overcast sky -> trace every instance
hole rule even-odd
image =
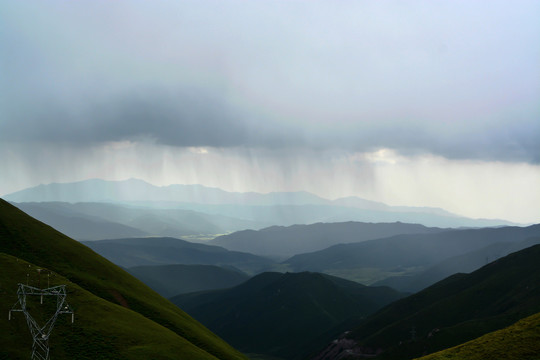
[[[540,1],[159,1],[2,1],[0,7],[0,195],[43,183],[72,181],[95,177],[116,180],[137,177],[161,186],[173,183],[199,183],[232,191],[287,191],[306,190],[330,198],[354,195],[395,205],[436,206],[471,217],[499,218],[528,223],[540,221]]]

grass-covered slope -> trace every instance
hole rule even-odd
[[[68,300],[77,313],[77,324],[72,327],[74,334],[71,338],[71,346],[60,347],[65,354],[56,358],[85,358],[79,354],[80,348],[88,345],[87,358],[100,358],[92,355],[96,348],[102,349],[102,358],[145,359],[151,358],[162,359],[194,358],[207,359],[246,359],[241,354],[177,307],[123,270],[95,253],[90,249],[32,218],[5,201],[0,200],[0,246],[2,273],[2,308],[7,311],[15,302],[16,283],[25,281],[27,270],[11,265],[18,260],[30,262],[30,274],[33,266],[47,269],[55,273],[61,281],[69,281],[68,286],[70,293]],[[2,352],[9,354],[9,358],[18,358],[19,346],[15,338],[29,336],[26,328],[21,325],[14,328],[2,322],[2,334],[9,333],[10,337],[4,336],[0,337]],[[5,269],[13,269],[12,275]]]
[[[508,327],[485,335],[469,342],[420,358],[420,360],[460,360],[464,359],[471,360],[536,360],[540,359],[540,313],[527,317]]]
[[[382,306],[402,296],[392,289],[384,287],[374,288],[322,274],[307,273],[263,273],[234,288],[223,290],[181,295],[171,299],[204,324],[242,351],[276,356],[288,359],[301,358],[313,350],[315,340],[326,341],[332,338],[324,338],[333,328],[354,317],[358,318],[371,313]]]
[[[374,353],[383,352],[381,357],[385,359],[409,359],[442,350],[469,341],[487,333],[504,328],[527,316],[540,312],[540,245],[536,245],[497,260],[470,274],[456,274],[418,293],[391,304],[368,318],[357,328],[346,336],[355,343],[349,347],[356,353]],[[315,359],[332,359],[332,357],[319,356]],[[326,352],[331,353],[329,347]]]

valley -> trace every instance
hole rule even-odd
[[[43,267],[69,286],[71,299],[78,315],[81,306],[86,306],[80,315],[81,322],[71,325],[72,333],[60,321],[55,358],[62,358],[78,351],[83,355],[100,353],[91,345],[75,340],[79,336],[114,338],[120,344],[141,335],[142,348],[110,344],[100,348],[104,358],[142,356],[147,351],[158,359],[177,351],[159,343],[177,335],[186,341],[186,355],[193,343],[210,357],[261,360],[340,360],[345,352],[350,360],[367,356],[385,359],[410,359],[468,343],[476,338],[494,335],[522,319],[528,325],[538,311],[537,264],[539,259],[540,225],[467,228],[437,227],[401,222],[326,222],[268,226],[250,219],[176,208],[178,203],[154,202],[136,205],[118,202],[24,202],[13,204],[78,237],[76,241],[31,218],[4,200],[2,204],[2,263],[15,269],[2,283],[6,305],[15,298],[6,296],[26,271],[31,282],[37,280],[31,269]],[[118,306],[120,311],[131,311],[148,325],[129,324],[131,330],[115,335],[120,330],[89,319],[85,311],[100,314],[93,306]],[[229,201],[267,202],[253,206],[271,208],[292,203],[302,209],[301,201],[325,202],[305,194],[263,196],[227,194]],[[172,333],[166,336],[152,337],[136,331],[141,325],[159,335],[161,325]],[[22,336],[24,325],[18,319],[11,336]],[[349,199],[340,203],[367,205],[358,200]],[[101,186],[117,186],[112,193],[127,184],[105,184]],[[111,308],[108,318],[122,315]],[[368,206],[381,210],[382,205],[367,202]],[[211,235],[212,232],[229,232],[225,235]],[[436,211],[437,216],[447,216],[446,212]],[[528,326],[527,335],[536,328]]]

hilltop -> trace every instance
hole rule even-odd
[[[369,287],[350,281],[318,273],[278,273],[266,272],[258,275],[240,285],[229,289],[209,291],[175,296],[171,300],[243,352],[270,355],[290,359],[302,359],[318,344],[331,339],[335,332],[343,323],[365,316],[404,295],[386,287]]]

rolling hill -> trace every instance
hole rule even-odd
[[[234,267],[249,274],[260,273],[276,265],[272,260],[247,253],[227,250],[221,247],[190,242],[174,238],[150,238],[139,238],[117,239],[82,242],[87,246],[116,264],[127,268],[136,266],[181,264],[192,265],[213,265],[225,267]]]
[[[407,234],[357,243],[336,245],[323,250],[310,253],[296,255],[283,262],[291,271],[317,271],[355,280],[364,277],[367,285],[390,277],[417,274],[449,258],[466,254],[497,243],[517,243],[527,239],[540,236],[540,225],[533,225],[528,227],[510,227],[456,230],[427,234]]]
[[[336,359],[336,349],[347,350],[353,359],[377,355],[382,359],[410,359],[438,351],[461,344],[493,331],[499,330],[540,311],[540,245],[536,245],[497,260],[470,274],[456,274],[406,298],[396,301],[367,318],[356,328],[334,342],[312,359],[323,360]]]
[[[10,309],[16,301],[17,282],[27,282],[31,285],[37,285],[41,282],[36,268],[51,274],[49,278],[51,285],[59,283],[67,284],[68,302],[75,310],[76,320],[72,326],[62,316],[51,339],[52,355],[57,359],[109,359],[113,358],[132,359],[176,359],[180,357],[194,359],[245,359],[245,357],[188,315],[116,265],[103,258],[85,246],[27,215],[4,200],[0,200],[0,260],[2,267],[0,274],[1,308]],[[0,321],[0,358],[23,358],[30,355],[31,341],[23,316],[15,316],[12,322]]]
[[[308,354],[315,344],[331,338],[333,328],[352,318],[358,318],[369,314],[388,303],[401,297],[400,293],[385,287],[368,287],[349,281],[321,274],[320,273],[264,273],[256,276],[242,284],[230,289],[202,292],[175,296],[171,300],[243,352],[269,355],[287,359],[302,358]]]
[[[238,270],[228,269],[216,266],[208,265],[185,265],[176,264],[172,265],[150,266],[140,266],[128,268],[127,271],[149,286],[161,295],[165,297],[169,297],[180,294],[208,290],[227,288],[235,286],[249,279],[248,275]]]
[[[377,286],[389,286],[399,291],[415,293],[447,277],[456,273],[469,273],[483,266],[490,262],[505,256],[511,253],[540,243],[540,237],[534,237],[523,241],[507,243],[496,243],[475,251],[449,258],[417,274],[406,276],[391,277],[377,282],[372,285]]]
[[[440,228],[428,228],[422,225],[415,224],[393,223],[377,223],[344,222],[340,223],[319,223],[308,225],[294,225],[286,227],[274,226],[257,231],[251,230],[245,230],[226,235],[220,236],[209,242],[215,245],[222,246],[230,250],[244,251],[259,255],[287,258],[297,254],[305,253],[324,249],[333,245],[358,242],[401,234],[420,234],[442,232]]]

